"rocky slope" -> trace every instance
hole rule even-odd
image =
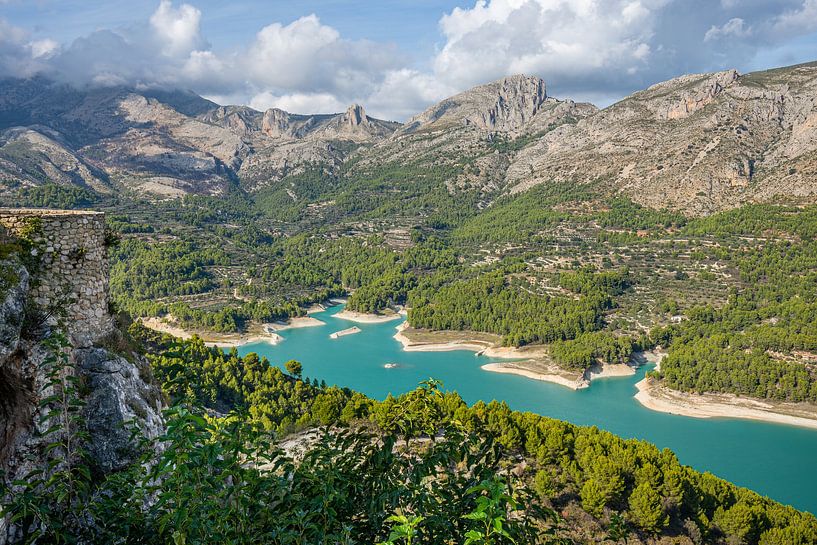
[[[246,127],[246,131],[253,136],[254,153],[243,163],[239,173],[243,187],[252,190],[269,185],[288,175],[300,173],[306,165],[321,163],[331,168],[339,167],[354,149],[386,139],[399,127],[399,123],[380,120],[367,116],[362,106],[354,104],[341,114],[307,115],[291,114],[276,108],[266,110],[263,114],[256,112],[252,115],[244,109],[227,114],[221,122]]]
[[[307,116],[290,114],[274,108],[261,113],[246,107],[220,106],[188,92],[151,90],[145,91],[119,87],[76,89],[40,78],[0,81],[0,179],[6,188],[41,184],[46,181],[83,186],[103,193],[113,187],[169,198],[189,193],[219,194],[242,179],[250,190],[296,171],[305,164],[319,162],[338,164],[357,146],[376,142],[390,136],[400,124],[368,117],[360,105],[352,105],[345,113]]]
[[[26,186],[37,185],[45,180],[50,180],[61,185],[74,185],[89,188],[102,193],[110,192],[107,174],[103,171],[84,160],[62,137],[58,132],[43,126],[35,125],[27,128],[16,127],[0,131],[0,180],[4,179]]]
[[[447,98],[409,120],[405,125],[370,118],[358,104],[339,114],[295,115],[274,108],[261,113],[245,106],[219,106],[188,92],[150,91],[116,88],[78,90],[39,79],[0,81],[0,178],[6,189],[52,181],[86,186],[102,192],[126,188],[149,194],[171,197],[188,193],[220,194],[235,183],[253,192],[317,164],[332,173],[354,156],[350,174],[367,177],[388,165],[404,165],[407,169],[454,168],[445,183],[450,192],[478,190],[486,206],[499,194],[520,192],[537,184],[555,181],[593,185],[606,194],[622,193],[647,206],[676,208],[699,216],[748,202],[786,199],[812,203],[817,197],[817,63],[742,75],[733,70],[679,77],[636,93],[601,111],[590,105],[548,97],[543,79],[519,75],[504,78]]]
[[[399,134],[434,131],[463,125],[476,127],[481,130],[514,133],[522,131],[526,125],[543,107],[547,100],[546,85],[543,79],[521,75],[515,75],[474,88],[439,102],[406,122]]]
[[[547,96],[545,82],[540,78],[518,75],[485,84],[444,100],[411,119],[390,138],[379,143],[357,156],[358,161],[354,168],[358,171],[375,171],[388,163],[400,163],[424,170],[440,167],[450,167],[461,172],[446,182],[449,193],[474,190],[479,192],[486,205],[492,196],[505,188],[506,173],[514,153],[504,149],[500,144],[510,144],[513,149],[517,142],[533,141],[559,126],[575,123],[579,120],[596,113],[598,109],[590,104],[552,98]]]
[[[633,95],[573,125],[565,125],[546,134],[517,155],[508,170],[508,183],[517,193],[536,184],[553,181],[594,182],[606,190],[625,193],[638,202],[656,208],[670,207],[694,214],[705,214],[753,201],[768,201],[783,198],[813,202],[817,196],[817,65],[809,64],[742,75],[733,70],[716,73],[685,76],[661,83]]]

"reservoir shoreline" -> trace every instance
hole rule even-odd
[[[588,388],[595,379],[632,376],[640,365],[653,361],[658,371],[665,353],[658,350],[636,354],[636,365],[613,364],[593,366],[584,373],[572,372],[547,363],[546,350],[541,347],[516,348],[498,346],[498,336],[478,338],[457,332],[421,332],[430,337],[458,334],[459,338],[439,341],[419,341],[411,337],[419,333],[405,321],[397,326],[393,338],[399,342],[404,352],[441,352],[466,350],[485,357],[515,361],[490,362],[479,366],[486,372],[516,375],[527,379],[547,382],[573,390]],[[654,379],[647,377],[635,384],[637,391],[633,397],[641,406],[652,411],[701,419],[714,418],[731,418],[817,429],[817,408],[804,404],[769,402],[730,395],[706,394],[694,394],[677,391],[662,386]],[[187,330],[159,318],[145,318],[141,321],[146,327],[184,339],[189,339],[195,334],[202,338],[207,346],[226,349],[261,342],[275,346],[285,339],[278,332],[293,329],[322,326],[326,323],[311,316],[293,317],[285,323],[261,324],[261,331],[245,334],[220,334]],[[396,320],[404,316],[404,312],[382,315],[360,313],[344,309],[334,314],[335,318],[361,324],[379,324]],[[309,309],[309,314],[326,311],[324,305],[316,305]],[[349,328],[338,332],[340,337],[359,332]],[[330,304],[342,304],[344,301],[330,301]]]
[[[466,339],[444,342],[419,342],[409,338],[411,327],[406,321],[398,326],[394,338],[402,344],[404,351],[440,352],[454,350],[469,350],[491,358],[506,358],[520,361],[487,363],[481,366],[484,371],[516,375],[529,379],[548,382],[574,390],[589,388],[593,380],[631,376],[635,374],[638,367],[649,362],[656,363],[656,370],[660,370],[660,364],[666,353],[660,350],[646,351],[635,355],[636,363],[632,365],[620,364],[595,365],[583,373],[571,375],[569,371],[531,359],[534,354],[540,356],[535,347],[518,348],[497,346],[483,340]],[[654,411],[696,418],[728,418],[752,420],[817,429],[817,407],[811,407],[806,404],[774,403],[728,395],[702,395],[676,391],[663,387],[654,380],[647,377],[635,384],[638,391],[633,397],[645,408]]]
[[[296,328],[281,333],[286,341],[276,345],[265,343],[248,344],[238,349],[240,356],[254,351],[281,369],[290,358],[300,361],[308,375],[341,387],[347,387],[379,400],[413,390],[423,381],[433,378],[442,382],[447,390],[456,391],[468,405],[495,400],[507,403],[511,409],[531,412],[583,426],[595,426],[625,438],[638,438],[675,451],[683,463],[714,474],[802,509],[817,510],[816,478],[795,469],[808,466],[817,450],[817,432],[813,429],[735,418],[691,418],[650,410],[634,399],[635,385],[661,356],[657,354],[636,354],[635,363],[650,363],[637,369],[608,366],[607,372],[594,378],[624,374],[618,380],[593,380],[592,387],[574,391],[562,385],[505,373],[488,374],[480,366],[492,363],[515,365],[525,362],[476,355],[486,347],[500,344],[499,335],[468,332],[431,332],[408,329],[408,340],[422,344],[443,341],[447,351],[406,351],[392,336],[407,329],[403,325],[395,332],[400,321],[365,324],[356,324],[334,317],[344,308],[334,306],[312,316],[326,323],[325,327]],[[328,334],[358,325],[362,332],[331,340]],[[464,341],[479,345],[479,350],[462,350]],[[574,371],[569,377],[574,380],[580,374]],[[502,349],[499,355],[508,355],[508,349]]]
[[[672,390],[661,385],[656,379],[646,377],[636,384],[638,392],[634,397],[644,407],[654,411],[696,418],[726,418],[745,419],[817,429],[817,408],[789,403],[773,403],[725,394],[694,394]]]

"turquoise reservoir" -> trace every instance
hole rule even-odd
[[[327,325],[281,331],[284,340],[277,345],[254,343],[239,347],[239,354],[255,352],[282,367],[286,360],[296,359],[303,363],[303,375],[357,390],[377,399],[411,390],[430,377],[443,381],[445,389],[457,391],[466,402],[505,400],[512,409],[532,412],[582,425],[594,425],[623,437],[643,439],[674,451],[682,463],[714,474],[796,508],[817,513],[817,430],[736,419],[698,419],[655,412],[644,408],[634,399],[635,385],[648,369],[642,368],[635,376],[597,380],[587,389],[575,391],[557,385],[516,376],[483,371],[481,366],[494,360],[466,351],[436,352],[405,352],[393,337],[398,321],[375,324],[357,324],[333,317],[343,307],[334,307],[313,316]],[[363,331],[331,340],[329,334],[356,325]],[[398,367],[384,368],[386,363],[396,363]]]

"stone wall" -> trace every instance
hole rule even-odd
[[[24,236],[34,244],[31,250],[31,256],[37,264],[29,287],[29,296],[40,308],[65,321],[69,335],[76,346],[88,346],[112,330],[113,322],[108,310],[108,266],[105,242],[104,213],[87,211],[29,209],[0,209],[0,223],[11,236]]]

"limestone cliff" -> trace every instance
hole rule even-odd
[[[545,135],[520,152],[509,167],[507,183],[518,192],[540,183],[556,181],[580,183],[597,182],[612,193],[621,192],[640,203],[655,208],[669,207],[700,215],[753,202],[789,199],[801,202],[814,202],[817,197],[817,63],[741,75],[732,70],[708,74],[688,75],[652,86],[572,125],[566,125]]]
[[[439,130],[458,125],[471,125],[486,131],[520,132],[545,104],[547,97],[545,82],[540,78],[521,75],[515,75],[490,83],[478,86],[437,103],[418,115],[410,119],[398,133],[405,134],[414,132]]]

